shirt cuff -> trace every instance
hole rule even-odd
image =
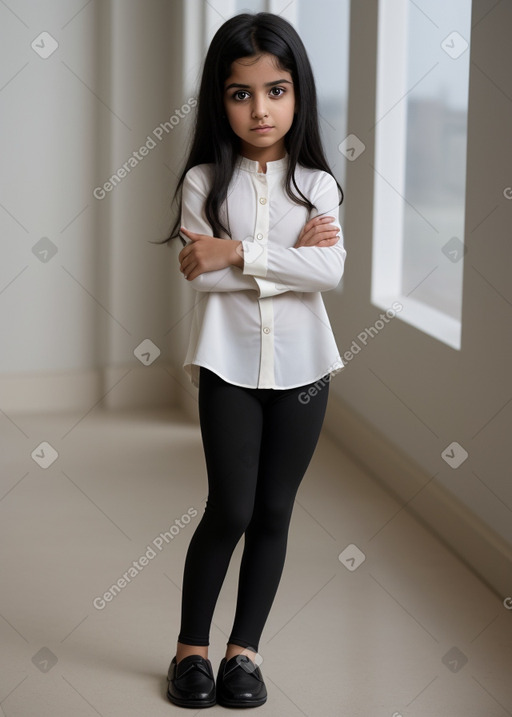
[[[259,294],[258,298],[265,298],[285,293],[290,291],[289,287],[271,280],[258,277],[252,277],[256,283],[259,290]]]
[[[267,245],[250,239],[246,239],[242,241],[244,263],[243,270],[243,274],[258,277],[265,277],[267,273],[268,260],[267,253]]]

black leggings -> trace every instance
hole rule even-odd
[[[245,532],[244,547],[240,570],[235,618],[228,642],[257,651],[260,637],[279,584],[285,560],[289,525],[296,493],[314,452],[321,430],[328,398],[329,376],[309,385],[291,389],[250,389],[232,385],[207,369],[201,368],[199,386],[199,416],[207,470],[209,491],[204,513],[190,541],[184,567],[182,598],[181,625],[178,641],[186,644],[209,646],[209,632],[214,610],[234,549]]]

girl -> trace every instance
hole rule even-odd
[[[181,623],[176,652],[168,671],[168,697],[175,705],[205,708],[216,703],[234,707],[259,706],[268,698],[260,668],[255,663],[260,637],[280,582],[295,495],[315,449],[324,418],[331,375],[343,366],[320,293],[335,287],[342,276],[346,254],[337,215],[343,195],[326,162],[319,135],[315,89],[312,71],[302,42],[293,27],[279,16],[267,13],[236,15],[217,31],[206,56],[199,95],[196,126],[190,154],[176,191],[181,191],[181,213],[169,239],[179,234],[189,240],[179,255],[180,271],[197,292],[185,369],[198,389],[199,416],[209,487],[206,509],[190,542],[184,566]],[[233,551],[244,534],[234,625],[215,681],[208,654],[209,632],[214,609]]]

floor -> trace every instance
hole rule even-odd
[[[1,593],[0,612],[0,713],[6,717],[133,717],[205,712],[174,707],[165,697],[167,667],[174,653],[179,619],[181,574],[186,548],[206,502],[206,480],[198,426],[169,410],[109,413],[96,409],[87,414],[1,416],[3,468],[0,485]],[[281,583],[260,644],[261,666],[269,696],[257,714],[279,717],[502,717],[512,714],[512,611],[392,497],[356,465],[324,434],[298,493],[290,530],[287,559]],[[231,624],[242,540],[236,549],[218,601],[211,632],[210,656],[215,672],[222,657]],[[220,714],[226,709],[215,705],[208,714]]]

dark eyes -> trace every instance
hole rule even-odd
[[[238,90],[232,94],[232,98],[236,101],[244,101],[250,97],[250,93],[245,90]],[[270,89],[269,94],[273,98],[278,98],[282,96],[286,91],[283,87],[274,86]]]
[[[249,95],[248,94],[245,90],[237,90],[232,96],[232,98],[238,101],[242,101],[246,99]]]

